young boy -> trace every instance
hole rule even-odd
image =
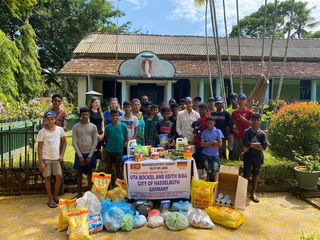
[[[170,105],[170,107],[172,114],[169,119],[172,123],[174,123],[175,126],[176,126],[176,123],[178,113],[180,109],[179,105],[176,103],[172,103],[174,104]],[[177,137],[176,127],[175,128],[174,131],[174,135]]]
[[[260,201],[256,195],[256,191],[258,184],[259,179],[259,175],[261,167],[264,162],[264,156],[263,151],[267,149],[268,144],[267,139],[265,132],[260,129],[261,119],[261,115],[258,113],[254,113],[251,120],[252,124],[251,128],[247,129],[244,134],[244,145],[247,150],[243,156],[244,167],[243,176],[247,179],[249,179],[252,173],[252,179],[253,185],[251,194],[251,198],[253,201],[258,203]]]
[[[63,128],[55,125],[57,114],[53,111],[47,111],[44,116],[44,125],[45,127],[40,130],[37,136],[38,147],[39,169],[45,179],[45,186],[48,196],[49,200],[47,204],[52,208],[56,208],[59,200],[58,195],[62,180],[62,171],[61,167],[60,162],[63,162],[65,152],[67,143],[66,142],[65,134]],[[52,194],[51,187],[51,176],[53,175],[57,178],[54,187],[54,191]],[[60,144],[61,146],[61,154],[60,151]]]
[[[122,179],[123,179],[122,157],[123,153],[123,148],[127,146],[128,140],[128,133],[126,125],[124,123],[117,121],[119,120],[118,111],[116,110],[111,110],[111,115],[112,123],[107,125],[106,128],[105,132],[106,146],[106,151],[107,173],[111,173],[112,167],[112,163],[115,164],[116,168],[116,177]]]
[[[138,121],[137,117],[132,115],[132,103],[129,101],[125,101],[123,104],[124,114],[125,115],[121,116],[119,120],[126,125],[128,134],[128,140],[135,139],[136,139],[138,131],[137,129],[138,125]]]
[[[89,190],[91,190],[92,184],[92,173],[96,168],[96,158],[95,149],[97,145],[98,141],[97,134],[97,128],[95,124],[89,122],[90,116],[90,110],[85,107],[80,109],[80,122],[74,125],[72,129],[72,144],[75,150],[74,169],[78,172],[76,173],[77,179],[77,185],[78,193],[77,198],[82,197],[82,176],[83,174],[87,175],[88,184]]]
[[[218,172],[220,167],[219,160],[219,149],[222,145],[222,140],[224,137],[221,131],[221,130],[218,129],[214,127],[215,123],[215,119],[211,116],[210,116],[206,118],[207,129],[202,133],[201,138],[201,145],[203,148],[202,153],[202,157],[205,168],[208,175],[208,181],[214,181],[215,176],[217,172]]]
[[[175,127],[174,123],[169,120],[171,113],[171,111],[169,107],[163,107],[161,111],[161,115],[163,116],[163,120],[160,121],[156,123],[155,136],[157,140],[157,143],[160,143],[159,136],[161,134],[167,134],[168,136],[168,141],[170,142],[176,137],[175,134]]]
[[[155,136],[156,124],[162,119],[158,117],[158,106],[154,104],[152,104],[150,108],[150,114],[151,116],[146,120],[145,125],[145,137],[146,145],[150,145],[153,147],[157,147],[157,140]]]

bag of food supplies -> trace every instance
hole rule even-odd
[[[113,189],[108,191],[105,198],[110,199],[113,201],[120,201],[124,199],[127,195],[128,194],[127,185],[125,180],[117,179],[116,180],[115,184],[118,186]]]
[[[62,231],[67,230],[69,224],[68,223],[67,215],[69,211],[75,209],[76,207],[76,199],[69,200],[67,199],[59,199],[59,205],[58,203],[59,208],[59,212],[58,227],[57,231],[59,232]]]
[[[174,231],[182,230],[188,227],[189,224],[187,218],[181,213],[177,212],[173,212],[169,214],[168,215],[165,219],[165,223],[167,227],[171,230],[176,230]]]
[[[89,234],[88,217],[88,209],[84,208],[77,208],[70,211],[67,215],[67,217],[69,225],[69,240],[76,240],[81,239],[86,240],[90,240],[92,239]]]
[[[123,218],[120,224],[121,228],[121,230],[125,231],[127,232],[132,231],[133,227],[133,218],[132,214],[126,214]]]
[[[102,209],[100,200],[98,199],[96,195],[89,191],[87,191],[82,197],[77,199],[77,208],[88,208],[90,217],[91,216],[95,216],[100,214]]]
[[[217,183],[218,182],[207,182],[202,180],[198,180],[194,178],[192,179],[191,190],[191,202],[193,207],[196,208],[201,208],[203,209],[213,205],[214,201],[214,188]]]
[[[163,225],[164,224],[164,220],[163,217],[159,216],[153,216],[149,219],[148,220],[147,226],[153,228],[159,227]]]
[[[213,222],[227,227],[233,228],[237,228],[244,222],[244,218],[243,214],[239,211],[235,209],[225,206],[214,205],[207,208],[206,207],[206,211],[210,218]]]
[[[107,174],[102,172],[98,173],[94,172],[92,175],[92,183],[93,183],[92,187],[91,192],[95,194],[99,200],[103,200],[107,197],[106,196],[111,179],[111,174]]]
[[[187,213],[186,216],[190,225],[194,226],[192,227],[208,229],[215,227],[214,223],[213,223],[208,215],[205,210],[196,208],[190,208]]]

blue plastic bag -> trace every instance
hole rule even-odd
[[[147,221],[146,217],[143,215],[139,215],[138,211],[137,213],[136,211],[136,215],[133,216],[133,228],[137,228],[141,227],[145,225]]]
[[[102,209],[102,215],[104,215],[104,213],[107,213],[109,209],[113,207],[117,207],[121,209],[125,214],[129,214],[129,213],[133,215],[135,214],[135,211],[133,205],[124,201],[112,201],[108,199],[101,201]]]
[[[191,203],[188,201],[180,201],[178,202],[174,202],[172,205],[171,211],[181,212],[185,212],[189,210],[188,209],[192,207]]]
[[[119,230],[121,226],[121,222],[125,214],[120,208],[116,207],[111,207],[108,211],[104,212],[103,219],[103,224],[107,231],[111,232],[115,232]]]

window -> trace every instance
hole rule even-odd
[[[300,99],[303,100],[310,100],[311,98],[311,81],[309,80],[301,80],[300,83]]]

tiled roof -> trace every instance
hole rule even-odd
[[[97,75],[107,75],[114,76],[119,66],[124,59],[120,59],[116,61],[111,59],[95,58],[72,58],[59,72],[59,74],[67,75],[71,74],[78,75],[84,75],[88,74]],[[319,79],[320,73],[320,61],[288,61],[285,72],[285,76],[288,78],[294,78]],[[208,76],[207,62],[202,59],[177,59],[170,62],[175,66],[176,71],[179,72],[176,77]],[[260,74],[261,65],[260,61],[245,60],[242,64],[242,72],[244,77],[255,77]],[[281,75],[282,61],[273,61],[271,77],[276,77]],[[234,76],[239,76],[239,61],[232,61],[232,71]],[[223,61],[224,76],[229,76],[228,67],[228,61]],[[215,61],[211,61],[211,67],[213,75],[217,75]],[[268,66],[267,62],[265,64],[265,70]]]
[[[158,55],[174,55],[202,57],[206,57],[206,41],[205,37],[199,36],[183,36],[161,35],[135,34],[118,34],[120,35],[101,33],[92,33],[83,38],[74,51],[74,55],[81,55],[100,56],[111,55],[115,56],[118,47],[118,52],[119,56],[130,55],[135,55],[142,51],[151,51]],[[320,39],[291,39],[289,45],[288,54],[288,58],[311,59],[320,59]],[[243,38],[241,41],[241,55],[245,58],[257,58],[261,57],[262,39],[258,38]],[[285,39],[275,39],[273,53],[273,57],[278,58],[283,58],[286,41]],[[230,52],[230,56],[238,56],[238,45],[237,38],[229,38]],[[219,38],[219,41],[222,55],[227,57],[226,38]],[[265,39],[265,56],[268,56],[270,51],[271,39]],[[213,39],[209,37],[209,55],[215,55]]]

